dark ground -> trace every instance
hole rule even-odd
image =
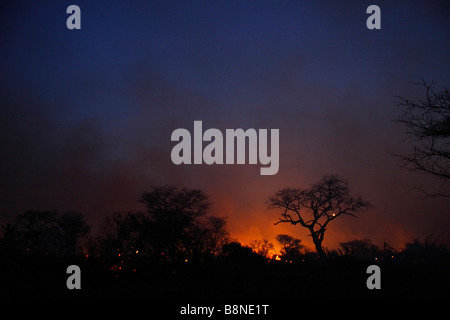
[[[340,261],[289,263],[274,261],[237,262],[233,261],[214,261],[207,263],[152,264],[146,263],[132,265],[134,269],[111,270],[98,261],[88,258],[68,259],[45,257],[22,257],[18,259],[3,259],[1,263],[1,298],[17,299],[28,298],[47,299],[155,299],[162,300],[173,299],[189,301],[198,300],[254,299],[263,300],[286,299],[290,300],[317,299],[449,299],[450,277],[448,264],[394,263],[390,262],[372,263],[357,261]],[[369,290],[366,285],[366,281],[369,276],[365,271],[370,264],[378,264],[381,269],[381,290]],[[65,282],[69,276],[66,272],[67,266],[74,264],[81,268],[81,290],[68,290]]]
[[[223,308],[225,304],[266,304],[270,306],[266,315],[227,315],[215,313],[212,318],[238,318],[289,319],[294,312],[301,313],[305,311],[361,314],[380,313],[380,308],[393,311],[397,308],[403,314],[406,309],[411,313],[419,306],[432,302],[435,306],[446,307],[445,300],[450,300],[450,280],[448,265],[382,262],[377,264],[381,269],[381,290],[369,290],[366,285],[368,263],[360,261],[340,261],[289,263],[277,261],[256,261],[252,262],[220,261],[198,264],[189,263],[171,264],[137,264],[132,267],[136,270],[112,270],[105,268],[105,264],[89,258],[68,259],[45,257],[22,257],[18,259],[1,259],[1,301],[4,306],[10,305],[7,301],[22,302],[37,302],[43,313],[53,309],[54,305],[65,306],[74,312],[80,312],[91,306],[104,310],[123,312],[129,318],[131,310],[140,310],[153,319],[164,319],[183,318],[198,319],[207,318],[207,315],[180,315],[181,306],[213,306],[217,309]],[[70,264],[77,264],[81,269],[81,290],[67,290],[66,281],[69,276],[65,271]],[[364,308],[364,313],[356,312],[355,305]],[[439,310],[434,307],[425,310]]]

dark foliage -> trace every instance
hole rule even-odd
[[[274,246],[267,241],[252,241],[252,248],[229,240],[225,219],[206,215],[209,201],[201,191],[181,190],[171,187],[159,187],[144,195],[147,212],[117,212],[107,217],[97,235],[88,235],[89,228],[80,213],[61,213],[50,211],[28,211],[2,227],[0,242],[0,296],[10,298],[145,298],[154,301],[184,299],[223,299],[301,300],[357,298],[448,298],[450,257],[447,248],[429,237],[423,242],[416,240],[407,244],[403,250],[396,250],[385,243],[381,249],[367,239],[343,242],[337,251],[328,253],[325,259],[316,259],[303,247],[301,240],[287,235],[278,235],[277,239],[282,246],[279,259],[267,259]],[[368,290],[365,284],[367,278],[366,267],[372,264],[379,265],[382,271],[382,290],[374,291]],[[82,269],[82,290],[68,290],[66,286],[66,267],[75,264]]]
[[[82,214],[75,212],[70,212],[60,213],[53,211],[28,211],[20,215],[12,222],[2,226],[1,248],[11,254],[28,254],[35,255],[39,254],[46,255],[61,255],[72,256],[80,253],[81,246],[80,239],[88,233],[90,228],[86,223]]]

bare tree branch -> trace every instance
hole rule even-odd
[[[417,84],[424,86],[426,95],[425,99],[417,101],[413,101],[403,97],[397,97],[396,103],[402,110],[402,114],[394,121],[403,125],[406,129],[407,140],[412,143],[413,149],[411,153],[404,155],[396,155],[401,161],[402,166],[411,171],[421,171],[436,177],[441,180],[442,184],[439,191],[433,192],[423,192],[428,195],[449,197],[450,193],[446,188],[450,183],[450,95],[449,88],[444,88],[436,92],[433,84],[428,84],[422,80],[422,82]]]

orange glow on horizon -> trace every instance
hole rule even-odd
[[[251,242],[257,240],[261,241],[266,240],[273,245],[273,249],[269,253],[270,257],[280,253],[282,249],[281,245],[276,239],[277,234],[286,234],[301,240],[301,243],[307,252],[316,252],[315,246],[307,229],[298,225],[293,225],[289,223],[282,223],[275,225],[279,217],[279,212],[268,210],[263,206],[259,205],[245,208],[239,210],[234,206],[237,212],[233,215],[229,215],[227,219],[231,240],[239,242],[244,246],[250,247]],[[376,212],[371,211],[363,214],[357,218],[342,216],[335,220],[327,229],[323,244],[324,250],[337,250],[342,242],[346,242],[358,239],[368,239],[374,244],[382,248],[384,241],[399,251],[407,242],[412,241],[413,237],[407,234],[401,225],[388,219],[381,220]],[[230,209],[233,205],[228,203],[224,206]],[[332,217],[337,217],[334,212]],[[375,224],[378,228],[372,228]],[[375,219],[377,224],[374,223]]]

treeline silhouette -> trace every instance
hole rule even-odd
[[[177,262],[184,261],[200,262],[210,259],[218,254],[229,240],[229,236],[225,218],[206,215],[210,202],[206,195],[200,190],[178,189],[172,186],[153,187],[151,192],[143,194],[140,200],[148,209],[144,212],[129,211],[113,213],[104,220],[96,235],[90,234],[90,227],[81,213],[74,212],[38,211],[28,211],[2,226],[0,249],[2,254],[8,256],[26,255],[33,256],[41,255],[50,256],[78,256],[102,258],[106,261],[115,259],[131,261],[144,259],[155,261]]]
[[[371,264],[388,266],[392,283],[404,284],[412,277],[427,275],[426,279],[432,274],[445,284],[449,284],[448,268],[450,264],[450,255],[446,246],[438,243],[438,239],[432,234],[424,241],[414,240],[401,249],[395,249],[385,242],[381,248],[367,239],[357,239],[342,243],[334,250],[326,250],[326,259],[304,246],[301,240],[286,234],[277,235],[276,240],[281,248],[278,252],[269,240],[253,240],[246,246],[230,238],[226,218],[208,215],[210,200],[202,190],[179,189],[173,186],[156,186],[138,200],[146,207],[145,211],[116,212],[106,217],[94,235],[83,214],[75,212],[27,211],[1,227],[0,245],[1,293],[5,296],[19,296],[48,295],[52,297],[65,297],[70,294],[65,286],[65,268],[73,263],[79,265],[83,271],[83,293],[70,293],[91,296],[143,296],[161,297],[178,295],[211,296],[211,291],[218,295],[278,297],[281,292],[295,296],[312,296],[332,295],[337,290],[351,296],[369,293],[365,285],[365,268]],[[427,287],[429,280],[422,280],[414,291],[409,290],[408,295],[417,294],[417,290]],[[403,290],[397,288],[389,293],[394,295]]]

